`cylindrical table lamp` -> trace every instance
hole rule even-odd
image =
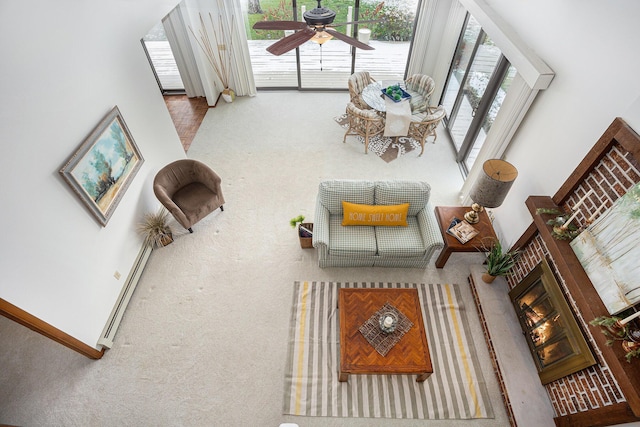
[[[484,207],[491,208],[499,207],[503,202],[512,185],[518,174],[517,169],[511,164],[503,160],[497,159],[491,159],[484,162],[480,176],[474,184],[469,195],[473,202],[471,211],[467,212],[464,216],[465,220],[471,224],[476,224],[479,220],[478,213],[482,211]]]

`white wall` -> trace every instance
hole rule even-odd
[[[140,43],[140,38],[176,4],[177,0],[152,0],[88,2],[81,0],[5,0],[0,5],[0,92],[2,99],[0,118],[4,155],[0,157],[1,202],[0,218],[3,225],[3,241],[0,258],[0,297],[91,346],[95,345],[141,245],[134,228],[143,213],[158,207],[150,185],[155,172],[166,163],[185,155]],[[96,125],[116,104],[119,108],[145,161],[105,228],[99,225],[59,175],[58,171]],[[123,274],[119,281],[114,278],[115,270]]]
[[[528,195],[553,195],[606,129],[615,117],[623,117],[638,133],[640,126],[638,99],[640,92],[640,56],[638,50],[640,34],[637,30],[637,18],[640,14],[640,3],[635,0],[623,0],[612,2],[573,0],[554,1],[488,0],[490,5],[557,74],[549,87],[538,96],[506,154],[506,159],[518,168],[519,176],[502,206],[494,210],[496,217],[496,227],[506,243],[514,243],[533,220],[524,204]]]

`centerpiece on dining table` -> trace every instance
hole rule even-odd
[[[382,93],[395,102],[399,102],[403,100],[411,97],[411,95],[401,88],[399,84],[395,84],[397,85],[392,85],[382,89]]]

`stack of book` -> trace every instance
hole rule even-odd
[[[458,218],[454,217],[451,221],[449,226],[447,230],[447,234],[454,236],[460,243],[465,244],[478,234],[478,230],[471,225],[467,222]]]

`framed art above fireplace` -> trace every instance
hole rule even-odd
[[[596,361],[578,324],[547,261],[543,260],[516,286],[508,293],[513,304],[532,355],[542,384],[546,384],[595,364]]]

